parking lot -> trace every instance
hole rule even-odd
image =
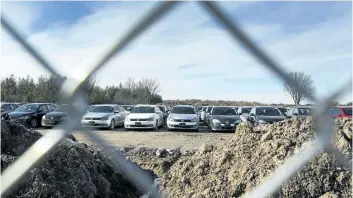
[[[219,145],[223,144],[227,142],[233,137],[234,133],[214,132],[209,132],[205,126],[201,126],[199,132],[177,131],[168,131],[164,128],[159,129],[158,131],[146,130],[140,130],[126,131],[124,128],[120,127],[113,130],[94,130],[98,133],[105,138],[109,142],[110,146],[140,146],[144,147],[165,148],[175,148],[180,147],[187,150],[194,149],[198,149],[203,143],[208,144]],[[72,133],[78,141],[91,145],[93,144],[86,135],[79,130]],[[53,129],[40,128],[36,130],[43,134]]]

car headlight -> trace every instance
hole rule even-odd
[[[267,122],[263,120],[260,120],[257,122],[262,123],[267,123]]]
[[[148,117],[147,121],[154,121],[154,116],[153,116],[149,118]]]
[[[110,118],[108,116],[106,117],[101,118],[101,120],[108,120]]]
[[[46,119],[46,118],[45,114],[42,118],[42,119]]]
[[[212,122],[215,123],[219,123],[221,122],[217,119],[212,119]]]
[[[192,122],[197,122],[197,120],[199,119],[196,118],[192,119]]]
[[[168,116],[168,120],[171,121],[175,121],[173,118],[169,117]]]

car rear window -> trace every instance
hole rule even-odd
[[[352,109],[350,106],[349,108],[347,107],[343,108],[342,109],[342,110],[346,115],[351,116],[352,116]]]

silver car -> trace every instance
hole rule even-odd
[[[188,105],[178,105],[174,107],[173,107],[167,119],[167,128],[168,130],[179,129],[185,129],[197,131],[199,130],[199,118],[197,112],[197,111],[194,106]]]
[[[90,109],[88,111],[82,118],[81,123],[83,127],[88,127],[107,128],[113,129],[117,126],[123,126],[125,118],[128,113],[127,112],[122,106],[114,104],[103,104],[101,105],[95,105]]]

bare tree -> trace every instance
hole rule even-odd
[[[146,98],[146,100],[148,103],[152,101],[151,100],[152,96],[159,93],[160,89],[160,85],[156,79],[151,79],[143,78],[140,82],[139,84],[140,88],[144,89],[144,95]]]
[[[296,105],[299,105],[301,101],[303,101],[305,98],[305,94],[304,96],[303,91],[309,94],[314,94],[314,93],[316,90],[314,86],[313,81],[309,75],[306,75],[302,72],[291,72],[289,74],[293,81],[297,83],[298,86],[294,86],[293,84],[288,84],[287,81],[284,85],[285,91],[289,93],[291,96],[293,100]]]

